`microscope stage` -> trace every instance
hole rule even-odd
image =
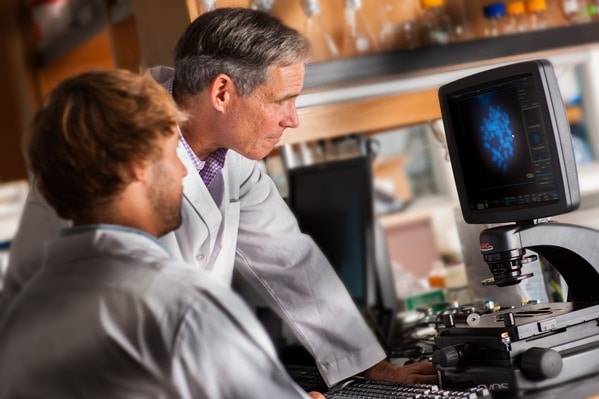
[[[456,323],[455,327],[442,329],[442,333],[470,335],[493,335],[505,331],[509,332],[512,340],[524,339],[562,329],[592,320],[599,319],[599,303],[577,302],[565,302],[563,303],[548,303],[522,306],[517,308],[503,310],[499,312],[481,315],[478,323],[469,325],[464,323]],[[513,325],[506,324],[505,318],[509,318],[509,313],[513,314]]]

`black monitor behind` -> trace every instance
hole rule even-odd
[[[397,326],[397,315],[399,308],[398,298],[392,264],[389,253],[384,229],[380,222],[375,221],[374,231],[375,245],[375,259],[374,263],[377,286],[377,290],[378,316],[380,333],[383,339],[385,347],[388,353],[395,349],[395,344],[393,340]]]
[[[289,191],[289,204],[298,221],[301,231],[311,236],[333,266],[357,306],[362,310],[374,304],[373,269],[374,253],[372,189],[371,170],[371,159],[365,156],[290,169],[288,173]]]
[[[310,234],[328,258],[359,308],[370,318],[382,343],[387,346],[390,339],[397,307],[397,298],[383,230],[381,226],[374,221],[371,158],[367,156],[353,158],[293,169],[289,170],[289,202],[303,232]]]

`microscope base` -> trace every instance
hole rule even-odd
[[[599,304],[567,303],[551,303],[547,304],[530,305],[481,316],[479,324],[475,326],[458,325],[441,329],[435,343],[440,350],[451,349],[453,353],[459,353],[459,360],[455,357],[451,365],[435,364],[441,386],[446,389],[485,385],[493,394],[514,393],[537,390],[599,372]],[[547,376],[542,363],[523,361],[523,357],[529,356],[531,348],[541,348],[558,353],[561,358],[561,368],[555,375]],[[515,322],[513,326],[506,327],[504,319],[508,313],[513,313]],[[534,349],[537,353],[542,350]]]

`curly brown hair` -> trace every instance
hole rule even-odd
[[[162,150],[156,142],[159,137],[168,137],[175,133],[177,124],[182,122],[187,118],[177,107],[168,92],[148,76],[140,75],[123,70],[86,72],[64,81],[51,93],[44,107],[35,114],[30,133],[25,142],[25,149],[28,165],[42,194],[63,219],[79,219],[99,205],[108,202],[131,181],[131,164],[157,158]]]

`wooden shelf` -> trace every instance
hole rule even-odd
[[[523,55],[533,52],[549,51],[599,43],[599,22],[554,28],[538,31],[468,41],[439,46],[422,47],[411,50],[399,50],[386,53],[311,64],[307,65],[305,87],[311,88],[343,83],[353,83],[363,80],[375,78],[379,79],[407,75],[438,68],[455,69],[462,65],[493,59]]]
[[[298,129],[287,129],[279,145],[322,139],[332,138],[352,133],[371,133],[400,126],[406,126],[433,120],[441,116],[436,90],[428,90],[419,92],[389,96],[370,98],[354,101],[303,108],[298,110],[300,125]]]
[[[594,22],[589,24],[550,29],[543,31],[451,44],[446,46],[416,49],[411,52],[403,51],[311,65],[307,66],[307,91],[298,99],[300,127],[286,133],[281,144],[331,138],[353,133],[375,133],[382,130],[402,127],[427,122],[441,117],[436,91],[439,86],[464,75],[504,63],[519,61],[532,58],[548,58],[565,63],[585,59],[584,53],[599,44],[599,23]],[[568,109],[569,120],[581,119],[580,109]]]
[[[563,53],[578,53],[599,43],[599,21],[586,24],[556,27],[540,31],[463,41],[442,46],[430,46],[327,61],[308,64],[306,70],[305,90],[297,100],[300,127],[286,131],[281,141],[281,145],[336,137],[354,133],[368,134],[430,121],[441,117],[436,91],[439,86],[464,75],[503,63],[519,61],[529,57],[545,58]],[[132,0],[140,36],[145,66],[170,62],[175,41],[191,19],[198,15],[196,0],[178,0],[166,9],[159,0]],[[322,2],[325,27],[339,45],[344,24],[342,16],[343,0],[327,0]],[[305,17],[297,0],[279,0],[272,12],[290,26],[302,31]],[[418,0],[398,2],[393,22],[422,19]],[[482,34],[482,16],[478,2],[467,2],[468,19],[472,24],[468,38]],[[560,26],[566,23],[558,9],[553,8],[548,20],[550,26]],[[364,6],[367,15],[375,21],[380,13],[380,5],[371,2]],[[217,6],[249,6],[249,0],[217,0]]]
[[[437,95],[437,89],[429,89],[410,93],[376,97],[302,108],[298,110],[300,125],[297,129],[288,129],[280,141],[279,145],[291,144],[322,139],[329,139],[353,133],[372,134],[385,130],[429,122],[442,117]],[[579,106],[567,107],[567,116],[571,123],[581,122],[583,110]]]

